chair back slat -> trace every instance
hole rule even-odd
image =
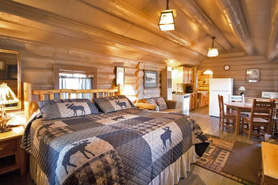
[[[219,95],[218,95],[219,109],[220,116],[219,117],[223,116],[224,114],[224,107],[223,96]]]
[[[255,119],[253,118],[263,118],[268,120],[270,124],[272,121],[273,112],[275,105],[275,100],[271,100],[268,102],[262,101],[258,101],[255,99],[253,99],[251,112],[250,119],[253,120]]]

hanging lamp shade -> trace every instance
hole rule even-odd
[[[169,5],[169,0],[167,0],[167,3],[166,10],[161,11],[160,17],[159,24],[158,24],[161,31],[170,31],[175,30],[175,24],[174,19],[176,16],[176,11],[172,9],[169,9],[168,3]]]
[[[212,46],[208,49],[208,53],[207,56],[210,57],[215,57],[219,55],[218,50],[218,49],[214,47],[214,41],[215,37],[212,37]]]

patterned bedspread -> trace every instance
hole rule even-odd
[[[209,143],[198,125],[190,118],[179,114],[155,112],[133,108],[110,113],[103,113],[78,117],[48,121],[42,121],[40,117],[40,113],[34,114],[28,123],[23,138],[22,147],[36,159],[44,172],[47,176],[50,184],[62,184],[66,185],[71,184],[148,184],[167,167],[174,162],[194,144],[198,155],[202,155]]]

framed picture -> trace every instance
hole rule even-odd
[[[125,81],[125,68],[123,67],[116,67],[116,87],[119,83],[122,87],[124,85]]]
[[[144,71],[144,87],[147,88],[153,88],[157,87],[157,71]]]
[[[260,80],[260,69],[247,69],[246,72],[246,82],[253,83],[258,83]]]
[[[0,70],[5,70],[5,61],[4,60],[0,60]]]

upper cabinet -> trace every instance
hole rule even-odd
[[[178,72],[177,77],[177,83],[189,84],[193,83],[193,77],[194,73],[192,68],[190,67],[186,67],[182,66],[177,68]]]

